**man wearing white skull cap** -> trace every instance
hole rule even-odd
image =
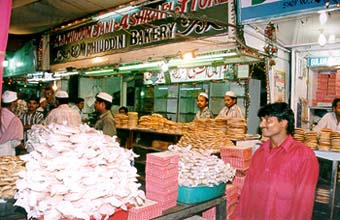
[[[112,105],[112,96],[105,92],[99,92],[96,96],[95,107],[95,111],[99,113],[100,114],[99,118],[95,124],[94,129],[103,131],[103,134],[108,135],[112,137],[112,136],[116,135],[116,126],[115,121],[112,114],[110,110]]]
[[[79,113],[68,105],[69,103],[69,97],[67,91],[63,91],[59,90],[61,91],[57,91],[56,96],[55,94],[56,102],[58,107],[54,109],[47,115],[45,123],[47,125],[54,123],[58,124],[62,124],[74,127],[79,127],[81,124],[81,118]]]
[[[217,117],[218,118],[244,118],[243,114],[240,108],[237,104],[237,98],[236,94],[232,91],[228,91],[225,93],[225,97],[224,99],[225,105],[219,113]]]
[[[195,116],[195,119],[204,118],[212,118],[214,117],[213,113],[209,110],[208,106],[209,102],[208,94],[204,92],[202,92],[198,95],[197,100],[197,107],[199,108],[199,112],[198,110]]]
[[[14,156],[16,147],[21,145],[21,140],[23,140],[23,126],[19,118],[12,112],[16,108],[17,94],[18,93],[8,90],[3,93],[1,98],[0,119],[0,156],[4,156],[9,155]]]

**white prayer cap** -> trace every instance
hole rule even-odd
[[[99,93],[98,93],[96,97],[109,102],[112,103],[112,96],[105,92],[101,92]]]
[[[39,101],[39,103],[41,103],[47,100],[46,99],[45,97],[41,97]]]
[[[225,96],[230,96],[228,97],[236,98],[237,97],[233,91],[227,91],[225,94]]]
[[[12,91],[6,90],[2,95],[2,102],[5,103],[10,103],[15,101],[19,98],[17,98],[17,93]]]
[[[65,91],[60,90],[58,91],[57,91],[55,96],[58,98],[69,98],[68,93]]]
[[[202,96],[206,98],[207,100],[208,98],[208,94],[204,92],[202,92],[198,95],[201,96]]]

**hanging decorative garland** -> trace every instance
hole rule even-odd
[[[276,55],[278,50],[277,45],[276,32],[276,28],[274,24],[270,22],[266,25],[265,32],[264,31],[265,41],[266,45],[264,47],[264,51],[269,55],[267,56],[272,57]]]

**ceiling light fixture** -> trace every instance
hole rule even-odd
[[[147,68],[160,67],[161,67],[164,62],[162,61],[158,61],[156,62],[150,62],[138,64],[132,65],[121,66],[117,69],[119,69],[119,71],[123,71],[139,69]]]
[[[322,25],[326,24],[327,20],[328,20],[328,16],[326,12],[325,11],[321,11],[319,17],[320,24]]]
[[[318,42],[320,46],[325,46],[327,42],[327,40],[324,34],[323,35],[323,31],[320,31],[320,36],[319,34]]]
[[[188,52],[180,52],[180,55],[179,55],[181,59],[185,61],[192,60],[196,57],[195,52],[196,51],[192,51]]]
[[[87,71],[86,70],[85,75],[95,74],[106,73],[112,73],[116,71],[113,69],[103,69],[101,70]]]
[[[335,35],[336,34],[331,34],[330,36],[329,34],[328,43],[331,43],[329,44],[335,43],[336,38]]]
[[[328,8],[329,8],[330,4],[329,0],[326,0],[325,3],[325,7]]]

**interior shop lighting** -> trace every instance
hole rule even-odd
[[[56,78],[42,78],[36,79],[38,78],[27,79],[27,82],[32,83],[44,82],[48,82],[56,80],[60,80],[62,79],[58,77]]]
[[[169,67],[167,63],[163,62],[165,63],[161,64],[161,70],[164,72],[168,71]]]
[[[31,83],[34,82],[47,82],[56,80],[60,80],[62,78],[58,77],[54,77],[53,74],[54,73],[44,72],[34,72],[36,73],[31,73],[27,74],[27,81]]]
[[[76,75],[80,73],[77,71],[65,72],[67,71],[58,71],[54,73],[53,76],[56,77],[62,77],[60,78],[65,77],[73,75]]]
[[[92,63],[96,63],[94,64],[100,63],[104,63],[102,62],[108,61],[108,58],[98,57],[96,57],[92,59]]]
[[[7,60],[4,60],[3,63],[3,67],[8,67],[9,63]]]
[[[134,6],[126,6],[128,7],[123,7],[118,9],[111,12],[105,13],[107,14],[100,15],[92,19],[95,20],[100,20],[110,17],[123,14],[133,10],[137,8]]]
[[[187,60],[187,61],[180,59],[171,59],[166,63],[164,61],[160,61],[150,62],[138,64],[131,65],[121,66],[117,69],[120,71],[127,71],[144,69],[151,68],[158,68],[162,69],[163,67],[166,68],[165,63],[168,67],[186,67],[193,66],[198,64],[203,65],[208,65],[216,61],[224,61],[224,58],[229,57],[237,56],[237,52],[231,52],[227,53],[213,54],[210,55],[198,56],[192,60]],[[86,71],[85,74],[87,74]]]
[[[116,71],[113,69],[103,69],[105,70],[101,70],[87,71],[86,70],[85,75],[97,74],[106,73],[112,73]]]
[[[58,87],[56,83],[56,81],[53,82],[52,90],[57,91]]]
[[[139,64],[123,66],[121,66],[118,68],[120,72],[121,71],[133,70],[137,69],[150,68],[156,67],[160,67],[165,63],[162,61],[157,61],[155,62],[150,62]]]
[[[328,8],[329,8],[330,4],[329,0],[325,0],[325,7]]]
[[[327,15],[326,11],[321,11],[319,15],[319,20],[321,25],[325,25],[328,19],[328,13]]]
[[[331,34],[328,39],[328,43],[329,43],[332,44],[330,43],[335,43],[336,38],[335,35],[336,34]]]
[[[327,42],[327,40],[325,36],[321,30],[318,40],[318,42],[320,46],[325,46]]]
[[[182,60],[187,61],[192,60],[196,57],[195,52],[196,51],[192,51],[188,52],[180,52],[180,55],[179,55]]]

